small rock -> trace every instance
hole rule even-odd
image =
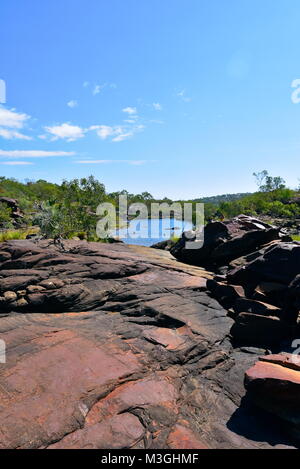
[[[36,293],[28,295],[28,302],[33,306],[39,306],[43,304],[45,300],[45,295],[44,295],[41,293]]]
[[[0,254],[0,262],[4,262],[11,259],[11,254],[3,251],[1,251]]]
[[[243,286],[231,285],[227,284],[210,279],[207,282],[207,288],[211,291],[213,295],[224,307],[228,309],[232,307],[237,299],[245,296],[245,292]]]
[[[34,293],[39,292],[44,290],[46,289],[42,286],[38,285],[31,285],[27,287],[27,292],[30,293]]]
[[[25,297],[27,292],[25,291],[27,290],[21,290],[17,291],[17,293],[18,297],[23,298],[21,297]]]
[[[17,305],[19,307],[23,307],[28,305],[28,302],[24,299],[26,298],[20,298],[19,300],[18,298]]]
[[[4,297],[7,302],[11,302],[16,300],[17,298],[17,294],[15,292],[11,291],[7,291],[4,293]]]
[[[56,279],[52,279],[44,280],[40,283],[40,286],[44,287],[45,289],[50,290],[60,288],[64,286],[64,282],[62,280],[58,279],[54,278]]]

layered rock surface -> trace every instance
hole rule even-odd
[[[300,441],[300,401],[299,397],[300,385],[300,361],[299,354],[284,354],[270,355],[263,357],[251,368],[245,373],[245,385],[252,399],[258,406],[279,417],[281,424],[294,440]]]
[[[242,256],[246,256],[256,251],[261,247],[273,241],[280,240],[291,240],[280,228],[272,226],[252,217],[244,215],[240,215],[230,220],[222,222],[212,222],[207,224],[204,228],[204,244],[198,249],[189,249],[187,245],[187,241],[196,240],[196,232],[184,233],[182,237],[170,250],[173,256],[179,260],[193,265],[204,266],[214,269],[218,267],[227,266],[230,262],[238,260],[238,264],[245,262]]]
[[[6,345],[6,363],[0,364],[0,448],[264,448],[289,446],[293,444],[273,423],[273,417],[261,412],[245,397],[244,374],[266,352],[265,348],[244,347],[231,344],[231,331],[235,321],[206,288],[206,281],[212,277],[205,270],[176,262],[167,252],[140,247],[68,241],[57,247],[49,242],[13,241],[0,245],[0,334]],[[241,293],[237,287],[230,290],[232,297]]]
[[[300,437],[300,400],[299,396],[300,366],[294,366],[295,358],[299,355],[300,333],[300,242],[294,242],[281,230],[252,218],[243,215],[224,222],[209,223],[205,228],[204,244],[197,250],[186,250],[187,235],[183,235],[181,240],[170,250],[177,259],[193,264],[205,267],[210,266],[215,272],[214,278],[207,281],[207,287],[213,297],[227,310],[229,315],[234,321],[230,331],[232,343],[236,347],[264,347],[277,354],[261,358],[246,374],[245,383],[248,393],[245,398],[277,418],[274,424],[283,428],[299,445]]]

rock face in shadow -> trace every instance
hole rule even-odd
[[[204,228],[204,243],[202,247],[198,249],[191,249],[187,248],[187,241],[194,240],[185,234],[182,237],[170,250],[171,254],[180,261],[195,265],[211,268],[215,268],[221,266],[226,266],[231,262],[258,250],[262,246],[275,240],[288,239],[284,233],[278,228],[272,226],[250,216],[240,215],[230,220],[222,222],[212,222],[207,224]]]
[[[280,242],[278,243],[272,243],[266,246],[262,253],[258,252],[258,256],[253,260],[250,259],[243,267],[238,267],[230,271],[227,278],[233,283],[238,284],[246,284],[256,285],[263,281],[277,283],[287,286],[292,282],[299,273],[300,259],[300,243],[296,242]]]
[[[300,439],[300,399],[299,395],[300,365],[298,360],[300,339],[300,243],[275,239],[262,245],[259,242],[254,250],[250,242],[248,254],[233,258],[233,253],[242,254],[239,248],[227,257],[228,265],[224,275],[218,274],[207,280],[207,288],[215,299],[228,311],[228,315],[234,321],[230,330],[231,341],[235,349],[258,348],[268,349],[268,355],[261,357],[245,374],[245,385],[248,392],[241,402],[240,407],[228,423],[228,428],[240,428],[240,424],[235,420],[249,414],[249,406],[255,406],[267,412],[269,416],[262,417],[266,421],[272,416],[273,425],[281,426],[288,435],[299,445]],[[242,241],[253,235],[258,236],[256,231],[251,231],[222,242],[210,252],[211,259],[218,259],[221,265],[223,261],[218,253],[230,252],[233,245],[241,246]],[[260,236],[264,237],[271,230],[262,228]],[[198,264],[199,256],[191,250],[190,256],[195,255],[195,264]],[[204,253],[210,239],[203,247]],[[276,355],[269,355],[271,351]],[[231,226],[232,221],[226,224]]]
[[[212,276],[202,269],[178,263],[167,252],[140,247],[69,241],[58,247],[49,242],[11,241],[0,245],[0,335],[6,346],[6,363],[0,363],[0,448],[11,448],[256,448],[285,447],[292,443],[262,420],[260,411],[250,404],[245,404],[244,374],[267,350],[263,347],[233,347],[230,333],[235,320],[206,287],[206,283]],[[229,294],[235,298],[243,292],[232,286]]]

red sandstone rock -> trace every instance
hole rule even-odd
[[[289,354],[273,355],[263,357],[251,368],[245,373],[245,384],[246,388],[256,404],[288,423],[287,430],[291,432],[294,438],[300,439],[300,366],[298,357]]]
[[[0,448],[8,448],[203,448],[248,448],[269,447],[268,429],[264,430],[261,442],[247,434],[250,425],[254,435],[259,427],[259,416],[252,415],[244,434],[241,429],[246,418],[238,412],[244,394],[243,383],[244,370],[253,365],[261,351],[234,350],[230,342],[230,330],[233,323],[222,306],[205,290],[205,280],[211,275],[201,269],[180,264],[165,252],[146,248],[70,241],[65,243],[65,253],[46,242],[19,241],[3,243],[0,248],[0,286],[2,292],[13,291],[18,301],[0,303],[0,337],[6,343],[6,364],[0,363]],[[28,303],[21,308],[17,304],[22,297]],[[46,285],[51,282],[51,288],[31,288]]]
[[[130,448],[137,444],[144,436],[145,430],[137,417],[129,413],[125,413],[123,414],[114,416],[108,421],[105,420],[86,429],[79,430],[65,437],[59,442],[49,446],[48,449],[115,449]]]
[[[185,427],[177,424],[170,434],[168,438],[168,445],[173,449],[208,449],[208,447],[189,429]]]
[[[282,365],[284,367],[294,369],[298,371],[300,371],[300,358],[299,354],[292,354],[284,353],[286,354],[281,354],[267,355],[259,358],[260,361],[278,364],[278,365]]]

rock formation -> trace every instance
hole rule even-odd
[[[278,416],[281,425],[290,435],[294,440],[299,442],[300,438],[300,402],[299,398],[300,382],[300,360],[299,355],[283,354],[269,355],[265,357],[261,357],[257,363],[245,373],[245,385],[252,399],[258,406],[272,414]]]
[[[247,286],[230,285],[223,277],[215,279],[203,269],[178,262],[167,252],[136,246],[69,241],[58,247],[48,240],[32,242],[28,240],[7,242],[0,245],[0,336],[6,345],[6,363],[0,363],[0,448],[278,448],[293,447],[294,441],[275,424],[277,416],[271,415],[245,396],[244,375],[268,350],[269,344],[232,340],[231,334],[238,316],[251,329],[274,328],[274,337],[278,332],[275,323],[282,324],[286,317],[285,308],[261,300],[269,288],[276,298],[279,288],[260,284],[259,299],[248,298]],[[283,284],[293,305],[299,304],[299,281]],[[294,320],[285,322],[288,334],[297,326]],[[267,230],[263,238],[269,241],[278,235]],[[253,327],[247,315],[255,318]]]
[[[226,266],[233,261],[242,258],[256,251],[261,247],[273,241],[280,240],[291,240],[280,228],[272,226],[252,217],[241,215],[228,221],[220,222],[212,222],[207,224],[204,229],[204,245],[199,249],[187,249],[186,244],[187,238],[184,232],[182,237],[170,250],[171,254],[180,261],[194,265],[203,266],[214,270],[218,267]],[[190,241],[196,238],[196,232],[193,239],[190,235],[187,239]]]
[[[215,272],[214,278],[207,280],[207,288],[215,299],[228,311],[228,315],[234,321],[230,331],[232,345],[236,348],[262,347],[266,352],[246,373],[245,384],[248,392],[244,400],[261,408],[277,418],[273,423],[284,430],[298,446],[300,441],[300,399],[299,395],[300,375],[300,360],[298,360],[300,340],[300,325],[299,321],[300,303],[300,242],[294,242],[278,229],[267,225],[249,217],[241,216],[223,223],[210,223],[205,228],[205,243],[199,250],[186,250],[185,245],[185,235],[171,250],[172,254],[181,260],[201,266],[210,266]]]
[[[24,216],[24,215],[20,208],[18,201],[15,199],[10,198],[6,197],[0,197],[0,203],[4,204],[11,209],[11,217],[13,222],[15,226],[18,226],[22,220]]]

